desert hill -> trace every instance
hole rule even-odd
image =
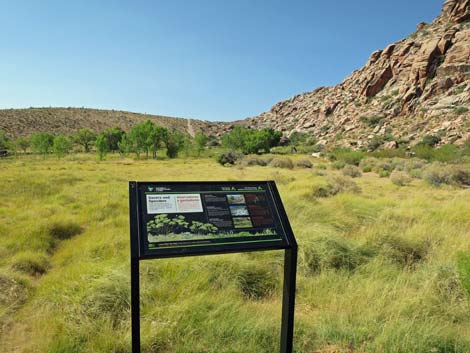
[[[129,112],[112,110],[103,110],[83,108],[29,108],[27,109],[6,109],[0,110],[0,129],[4,130],[13,137],[24,136],[35,132],[44,131],[67,134],[73,133],[82,128],[88,128],[99,131],[109,128],[118,126],[127,131],[135,124],[148,120],[152,120],[157,124],[165,127],[177,129],[181,131],[190,133],[191,135],[200,130],[205,126],[205,122],[193,119],[188,119],[154,115],[133,113]]]
[[[444,3],[441,14],[431,23],[419,23],[416,31],[408,37],[372,53],[365,66],[354,72],[341,83],[333,87],[321,87],[311,92],[300,94],[276,104],[267,112],[255,117],[223,125],[222,133],[237,124],[255,127],[271,127],[283,131],[287,136],[295,131],[306,132],[316,137],[322,145],[336,144],[352,147],[368,146],[373,141],[383,147],[394,148],[399,142],[413,145],[425,135],[439,135],[444,143],[463,143],[470,135],[470,0],[449,0]],[[221,127],[213,124],[211,128],[215,134]]]

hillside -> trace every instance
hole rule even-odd
[[[288,136],[295,131],[306,132],[316,137],[321,144],[338,144],[350,147],[368,146],[372,140],[377,141],[384,147],[392,148],[397,146],[398,142],[412,145],[428,134],[439,134],[442,138],[442,143],[463,143],[470,135],[470,0],[449,0],[444,3],[441,14],[430,24],[420,23],[416,31],[407,38],[391,44],[384,49],[373,52],[365,66],[354,72],[341,83],[333,87],[321,87],[311,92],[300,94],[290,99],[277,103],[267,112],[255,117],[225,125],[221,131],[228,130],[235,124],[241,124],[253,127],[271,127],[281,130]],[[216,132],[220,127],[213,124],[212,131]]]
[[[156,124],[170,128],[174,128],[192,134],[200,130],[206,123],[198,120],[134,113],[122,111],[108,110],[102,110],[83,108],[30,108],[26,109],[8,109],[0,110],[0,129],[4,129],[7,133],[13,137],[24,136],[35,132],[44,131],[67,134],[75,132],[81,128],[90,128],[96,131],[100,131],[107,128],[118,126],[127,131],[135,124],[148,120],[153,120]]]

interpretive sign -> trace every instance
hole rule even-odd
[[[139,269],[139,260],[160,258],[281,249],[285,250],[283,309],[281,335],[281,353],[292,352],[293,325],[297,247],[295,239],[274,181],[255,181],[253,182],[129,182],[131,243],[131,296],[133,353],[140,352]]]

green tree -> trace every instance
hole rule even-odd
[[[7,135],[5,131],[0,129],[0,150],[8,150],[10,145],[10,140]]]
[[[47,154],[50,153],[53,143],[54,138],[52,134],[45,132],[42,132],[34,134],[31,137],[31,146],[34,152],[39,153],[37,154],[42,154],[44,159],[45,159]]]
[[[178,131],[171,131],[166,138],[165,143],[167,150],[166,154],[169,158],[173,158],[177,157],[179,151],[184,147],[184,143],[185,135]]]
[[[96,137],[95,143],[95,147],[98,154],[99,160],[103,160],[108,152],[109,152],[109,142],[107,138],[107,134],[101,133]]]
[[[94,141],[96,138],[96,134],[91,130],[87,128],[82,128],[84,129],[80,129],[74,137],[73,139],[76,144],[83,146],[85,154],[86,152],[87,154],[90,150],[91,145],[92,146]]]
[[[103,134],[106,135],[107,140],[109,145],[109,151],[113,152],[118,151],[119,151],[119,143],[122,139],[126,132],[119,127],[113,127],[115,128],[110,128],[103,131]]]
[[[253,129],[248,129],[244,127],[236,126],[230,133],[226,134],[222,137],[222,142],[225,147],[236,150],[241,150],[244,154],[257,153],[261,151],[269,152],[270,148],[278,145],[282,134],[279,132],[268,128],[259,130]]]
[[[154,144],[153,133],[155,128],[155,124],[149,120],[148,120],[143,123],[135,125],[129,133],[129,140],[133,147],[134,151],[137,155],[139,159],[142,152],[146,153],[147,158],[148,158],[150,150]]]
[[[53,142],[53,150],[56,154],[59,160],[62,157],[71,150],[72,146],[72,143],[69,138],[63,135],[58,135],[54,137]]]
[[[208,142],[208,138],[207,137],[204,133],[200,132],[199,132],[195,135],[194,140],[194,142],[196,147],[197,155],[200,156],[200,155],[206,146]]]
[[[129,139],[128,135],[126,134],[125,133],[122,137],[120,142],[118,142],[118,146],[119,152],[121,155],[126,155],[133,151],[133,147],[132,143]]]
[[[27,150],[30,146],[30,139],[26,137],[19,137],[15,142],[17,147],[22,150],[24,154],[28,151]]]
[[[149,139],[148,143],[151,147],[152,151],[152,155],[153,159],[157,159],[157,150],[160,148],[167,138],[169,133],[168,129],[165,128],[160,126],[154,125],[150,131]]]

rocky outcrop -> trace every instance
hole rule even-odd
[[[324,144],[338,144],[355,148],[368,145],[371,139],[375,141],[383,139],[383,147],[396,148],[396,141],[407,141],[412,145],[428,134],[440,134],[443,143],[451,142],[463,143],[470,133],[470,0],[449,0],[444,3],[441,14],[431,23],[420,23],[416,32],[404,39],[372,53],[364,67],[355,71],[340,84],[333,87],[323,87],[308,93],[301,94],[273,106],[271,110],[258,116],[232,123],[232,125],[242,124],[251,127],[270,127],[282,130],[287,137],[295,130],[311,134]],[[226,123],[213,128],[212,133],[217,134],[230,129]]]

